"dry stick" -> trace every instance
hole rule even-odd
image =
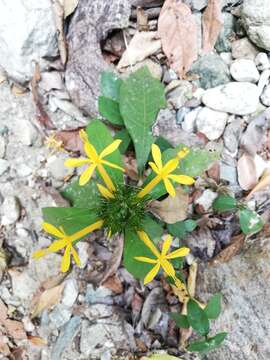
[[[131,61],[129,49],[129,45],[128,47],[126,36],[125,31],[123,28],[123,33],[124,41],[126,48],[127,53],[128,55],[129,65],[131,69],[131,72],[134,72],[133,66]]]

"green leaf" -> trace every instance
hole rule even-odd
[[[123,119],[121,115],[118,102],[106,97],[102,96],[101,95],[98,99],[98,106],[100,114],[106,119],[110,122],[115,125],[124,125]]]
[[[168,149],[171,148],[172,148],[172,144],[164,138],[160,136],[155,140],[155,144],[158,145],[161,151],[162,152],[163,152]]]
[[[177,327],[182,328],[186,328],[186,329],[190,327],[187,316],[185,315],[180,314],[176,313],[170,313],[170,317],[174,320],[177,326]]]
[[[127,130],[125,129],[123,129],[115,133],[114,139],[118,139],[122,140],[122,142],[119,147],[119,150],[121,154],[125,154],[131,142],[131,138]]]
[[[114,140],[110,132],[106,126],[102,122],[98,120],[94,120],[89,123],[86,130],[89,140],[99,154],[105,148],[113,142]],[[123,184],[123,172],[119,170],[111,168],[105,165],[106,170],[112,180],[116,184]],[[111,154],[105,157],[106,160],[111,162],[122,167],[123,166],[120,152],[118,149]],[[104,183],[97,171],[96,173],[98,178]]]
[[[221,303],[222,295],[219,293],[212,296],[212,297],[209,301],[205,309],[204,310],[209,320],[210,319],[217,319],[220,314],[221,310]]]
[[[263,228],[264,222],[260,216],[254,211],[247,209],[244,209],[240,210],[240,226],[243,233],[247,235],[254,234],[258,232]]]
[[[227,212],[225,211],[235,210],[237,207],[237,200],[232,197],[228,195],[219,195],[218,198],[216,198],[212,205],[213,209],[219,212]]]
[[[187,220],[178,222],[174,224],[167,224],[168,231],[169,231],[171,235],[178,237],[180,239],[181,239],[185,236],[187,232],[191,232],[197,227],[197,223],[195,220],[189,219]]]
[[[220,333],[213,337],[206,339],[208,340],[195,341],[190,344],[187,348],[188,351],[192,352],[196,352],[205,353],[215,349],[220,346],[222,342],[223,342],[227,335],[227,334],[225,331],[224,333]]]
[[[184,221],[185,225],[185,228],[187,232],[191,232],[196,229],[197,225],[197,222],[195,220],[189,219]]]
[[[122,83],[122,81],[115,73],[109,72],[103,72],[101,76],[101,91],[103,96],[113,100],[119,102],[119,97],[120,87]]]
[[[152,241],[156,243],[160,240],[163,233],[163,229],[162,225],[153,219],[150,215],[146,215],[143,221],[142,226],[142,230],[144,230],[148,235]]]
[[[147,161],[153,141],[153,137],[151,131],[152,126],[160,109],[165,107],[166,103],[163,85],[156,79],[152,77],[147,67],[143,67],[132,74],[123,83],[120,88],[120,111],[124,120],[125,125],[129,132],[133,141],[135,148],[137,162],[139,171],[142,172],[144,166]]]
[[[209,332],[209,321],[205,313],[200,307],[195,300],[191,299],[188,301],[187,308],[187,313],[188,321],[192,328],[200,334],[203,335],[207,335]]]
[[[91,179],[92,180],[83,186],[80,186],[78,180],[73,181],[72,183],[65,187],[65,189],[60,194],[71,203],[73,207],[80,208],[96,209],[100,202],[100,195],[98,190],[96,184],[95,180]]]

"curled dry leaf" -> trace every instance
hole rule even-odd
[[[237,169],[238,173],[238,180],[240,185],[242,189],[246,190],[250,190],[251,189],[255,186],[257,182],[256,165],[254,159],[255,158],[251,156],[246,153],[244,153],[240,158],[238,161]]]
[[[37,336],[33,336],[29,335],[28,338],[29,341],[34,345],[40,347],[45,346],[47,345],[47,341],[44,339]]]
[[[216,256],[210,261],[210,265],[212,266],[216,266],[222,263],[225,263],[229,261],[243,248],[245,241],[245,236],[242,232],[241,234],[233,237],[231,243],[225,248]]]
[[[203,52],[208,53],[212,51],[219,35],[221,29],[223,25],[222,11],[222,7],[221,0],[209,0],[208,5],[204,13],[202,18],[203,34]]]
[[[79,135],[79,131],[83,128],[77,128],[79,129],[68,130],[64,130],[60,131],[55,134],[55,140],[59,142],[62,142],[62,145],[66,150],[74,152],[78,152],[82,153],[84,152],[83,147],[83,143]]]
[[[115,247],[114,251],[107,268],[105,272],[101,281],[101,284],[105,283],[104,282],[115,274],[121,263],[124,246],[124,239],[122,235],[116,235],[114,240],[115,246]]]
[[[149,210],[156,216],[162,220],[169,224],[173,224],[179,221],[183,221],[187,218],[187,214],[189,199],[189,195],[180,188],[176,189],[176,196],[174,197],[168,196],[165,200],[161,201],[152,201],[150,205]]]
[[[149,29],[148,21],[148,17],[146,13],[143,8],[139,7],[137,9],[137,26],[139,31],[148,31]]]
[[[249,200],[253,195],[255,193],[259,191],[261,191],[270,186],[270,169],[267,169],[263,174],[260,180],[256,185],[251,191],[248,195],[246,199]]]
[[[54,287],[46,290],[40,294],[39,298],[33,303],[30,310],[31,315],[31,319],[39,315],[43,310],[48,309],[49,309],[59,303],[62,296],[62,292],[64,288],[64,284],[60,284],[60,285]]]
[[[136,32],[122,56],[118,64],[117,68],[120,69],[129,66],[133,65],[145,59],[151,55],[155,53],[161,49],[161,43],[160,39],[157,39],[157,32],[152,31],[150,32]]]
[[[158,22],[158,34],[161,39],[163,51],[168,59],[170,65],[177,73],[180,78],[184,78],[186,74],[190,69],[192,64],[197,58],[198,54],[197,41],[197,26],[195,18],[190,8],[179,0],[166,0],[162,8]]]
[[[65,13],[65,0],[52,0],[52,6],[54,13],[55,25],[57,29],[58,33],[58,46],[60,54],[61,61],[64,66],[67,60],[67,47],[64,29],[64,19],[66,14]],[[67,3],[66,8],[67,13],[70,9],[68,9],[68,2]],[[72,2],[70,1],[69,1],[70,4]]]

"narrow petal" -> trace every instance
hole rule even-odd
[[[194,184],[195,180],[192,177],[184,175],[176,175],[170,174],[172,175],[168,175],[169,178],[178,183],[185,185],[190,185]]]
[[[162,170],[163,173],[168,174],[169,174],[174,171],[177,167],[179,163],[178,159],[172,159],[168,161],[165,165]]]
[[[48,223],[44,222],[42,225],[43,230],[47,232],[49,234],[54,236],[58,238],[62,238],[66,235],[65,234],[54,226]]]
[[[162,179],[158,174],[157,176],[150,181],[138,194],[137,196],[140,198],[142,198],[146,195],[150,193],[151,191]]]
[[[162,255],[165,256],[170,248],[172,240],[172,236],[168,235],[165,239],[162,247]]]
[[[156,247],[145,232],[143,231],[138,231],[137,233],[139,237],[144,243],[152,252],[158,259],[160,257],[160,253]]]
[[[79,131],[79,135],[82,141],[85,142],[89,142],[88,136],[85,130],[83,130],[83,129]]]
[[[32,258],[37,259],[47,255],[48,254],[48,250],[46,249],[40,249],[36,251],[32,254]]]
[[[177,156],[180,160],[187,156],[188,152],[189,154],[189,149],[185,147],[182,149],[182,150],[177,153]]]
[[[68,244],[66,248],[62,259],[61,266],[61,271],[63,272],[67,272],[69,270],[70,266],[70,256],[71,248],[71,244]]]
[[[176,193],[174,188],[172,184],[168,179],[164,179],[164,184],[167,191],[170,196],[175,197]]]
[[[117,139],[119,140],[116,140],[114,141],[109,145],[101,152],[99,158],[100,156],[100,160],[101,159],[108,155],[112,153],[118,148],[122,141],[122,140]]]
[[[97,165],[98,170],[104,182],[109,190],[114,191],[115,191],[115,187],[110,177],[107,172],[103,166],[104,165],[98,164],[100,165]]]
[[[83,237],[87,235],[95,230],[100,229],[102,226],[104,222],[103,220],[98,220],[98,221],[90,225],[75,233],[69,236],[69,240],[71,243],[78,240]]]
[[[144,283],[145,285],[152,281],[158,273],[160,268],[160,265],[161,264],[157,263],[146,276],[144,279]]]
[[[83,165],[89,163],[89,159],[81,158],[70,158],[66,160],[64,164],[67,167],[78,167]]]
[[[172,264],[168,261],[166,260],[162,260],[161,265],[164,271],[168,276],[173,277],[175,276],[175,271]]]
[[[71,253],[73,256],[75,262],[79,267],[81,264],[81,262],[79,256],[77,252],[74,248],[75,247],[71,247]]]
[[[124,172],[125,170],[125,169],[111,162],[105,160],[101,160],[101,164],[102,162],[103,164],[108,166],[112,168],[120,170]]]
[[[190,253],[190,249],[186,247],[181,247],[183,248],[180,248],[172,252],[165,257],[168,259],[172,259],[180,257],[184,257],[188,255]]]
[[[57,240],[52,243],[48,248],[48,251],[49,253],[56,252],[64,248],[67,244],[67,239],[60,239],[62,240]]]
[[[91,178],[94,171],[96,167],[96,165],[95,164],[91,164],[81,175],[79,181],[79,185],[82,186],[86,184]]]
[[[146,257],[142,257],[138,256],[140,257],[134,257],[135,260],[147,263],[156,264],[157,262],[157,260]]]
[[[84,150],[87,156],[94,162],[96,162],[98,158],[98,155],[93,145],[87,141],[87,142],[84,143]]]
[[[102,196],[107,199],[113,199],[114,197],[113,193],[107,189],[107,188],[100,184],[97,184],[98,189]]]
[[[160,170],[158,168],[155,163],[151,162],[147,163],[149,164],[153,171],[157,174],[159,174]]]
[[[159,147],[155,144],[153,144],[152,147],[152,156],[156,165],[159,170],[161,170],[162,166],[161,152]]]

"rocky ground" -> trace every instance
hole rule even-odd
[[[64,30],[61,22],[63,9],[57,2],[24,0],[11,2],[0,1],[0,142],[0,212],[1,216],[0,259],[0,359],[91,359],[132,358],[131,354],[144,355],[149,351],[166,349],[178,356],[178,332],[169,320],[168,311],[178,310],[178,301],[162,281],[155,281],[146,287],[136,281],[121,265],[112,277],[100,284],[110,267],[118,263],[117,252],[121,239],[115,245],[108,244],[102,233],[78,244],[82,267],[74,268],[66,277],[59,273],[61,255],[55,254],[35,262],[30,256],[35,249],[49,245],[50,241],[41,230],[41,207],[67,205],[59,192],[76,173],[64,167],[64,161],[70,150],[78,149],[75,132],[88,122],[89,117],[97,114],[97,98],[99,91],[99,78],[101,71],[114,68],[120,59],[124,65],[125,48],[136,32],[137,20],[136,6],[142,5],[148,17],[148,25],[151,31],[157,31],[157,21],[164,0],[91,1],[80,0],[73,15],[67,10]],[[162,135],[174,144],[182,142],[189,146],[198,146],[221,151],[221,159],[208,173],[208,178],[200,179],[194,197],[194,212],[207,218],[219,187],[224,186],[239,199],[243,199],[269,169],[270,89],[270,5],[268,0],[222,0],[223,25],[213,51],[198,58],[183,81],[168,65],[160,44],[155,43],[151,53],[147,45],[132,68],[146,65],[166,86],[168,109],[162,110],[153,129],[154,135]],[[240,253],[227,262],[217,254],[231,243],[231,239],[239,229],[237,222],[232,218],[210,218],[207,228],[193,233],[185,240],[199,264],[196,295],[203,300],[219,290],[224,296],[224,312],[215,325],[217,331],[228,331],[229,335],[222,348],[206,356],[210,360],[268,360],[270,356],[269,335],[270,320],[269,313],[269,228],[247,239]],[[249,200],[249,208],[256,209],[269,224],[269,185]],[[202,14],[207,4],[207,0],[186,0],[201,30]],[[127,66],[117,66],[124,75],[130,71],[129,58]],[[185,353],[181,357],[186,360],[195,359],[193,355]],[[199,30],[197,40],[201,50],[202,35]],[[62,130],[76,130],[64,137]],[[68,44],[68,57],[64,46],[64,35]]]

